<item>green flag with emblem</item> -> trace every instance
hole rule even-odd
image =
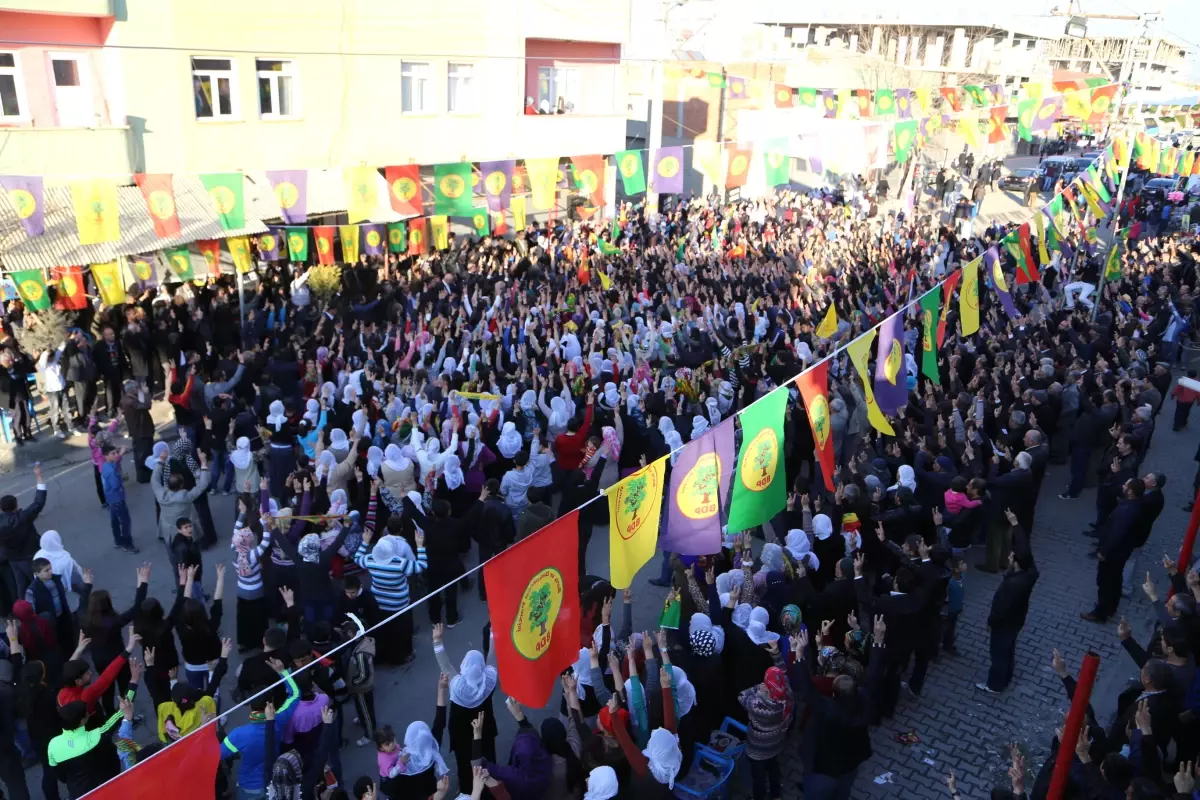
[[[182,281],[188,281],[194,279],[194,272],[189,251],[185,245],[180,247],[172,248],[163,251],[167,262],[172,272]]]
[[[407,231],[407,222],[403,222],[389,223],[387,226],[387,233],[389,250],[393,253],[406,253],[408,236]]]
[[[646,192],[646,181],[641,150],[625,150],[614,153],[614,159],[622,181],[623,190],[626,195],[640,194]]]
[[[817,106],[817,89],[810,87],[800,87],[797,91],[797,104],[800,106],[814,108]]]
[[[199,175],[210,198],[213,210],[216,214],[223,230],[228,231],[245,227],[245,213],[243,185],[244,181],[242,173],[212,173]]]
[[[474,213],[471,182],[472,176],[471,164],[466,162],[439,164],[434,166],[434,184],[435,214],[470,218]]]
[[[767,141],[764,152],[765,174],[765,182],[768,187],[774,187],[786,184],[790,181],[790,157],[788,153],[788,143],[786,139],[775,139]]]
[[[905,163],[909,158],[913,143],[916,135],[918,122],[914,120],[908,120],[897,123],[894,127],[894,155],[897,163]]]
[[[302,263],[307,262],[308,258],[308,229],[305,227],[286,227],[285,237],[290,261]]]
[[[888,117],[895,116],[896,112],[894,93],[891,89],[880,89],[875,91],[875,114],[879,117]]]
[[[472,218],[472,224],[477,236],[483,238],[491,235],[490,215],[486,209],[475,209]]]
[[[1037,108],[1041,105],[1039,100],[1030,98],[1020,101],[1018,105],[1018,134],[1020,139],[1027,141],[1032,141],[1032,124]]]
[[[742,430],[742,440],[734,476],[727,529],[729,533],[738,533],[762,524],[784,509],[787,498],[787,482],[783,465],[783,425],[789,395],[787,387],[783,386],[747,407],[739,417]]]
[[[34,311],[44,310],[50,306],[50,300],[46,286],[45,277],[41,269],[30,269],[11,273],[11,277],[15,284],[20,297],[27,309]]]
[[[940,378],[938,369],[937,330],[941,315],[941,286],[940,284],[920,298],[919,303],[921,311],[921,345],[922,351],[921,372],[935,384],[940,385]]]

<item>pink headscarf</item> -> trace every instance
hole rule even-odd
[[[614,428],[610,426],[605,426],[602,430],[602,436],[604,443],[608,445],[608,450],[611,458],[618,459],[621,451],[621,443]]]

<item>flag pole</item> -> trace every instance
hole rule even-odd
[[[1095,301],[1092,308],[1092,323],[1096,321],[1099,312],[1107,271],[1107,264],[1113,249],[1117,246],[1117,228],[1119,222],[1123,197],[1128,181],[1128,177],[1133,158],[1134,140],[1136,136],[1136,131],[1131,129],[1126,132],[1127,139],[1126,160],[1122,170],[1121,179],[1114,202],[1114,207],[1110,222],[1109,231],[1110,242],[1101,266]]]

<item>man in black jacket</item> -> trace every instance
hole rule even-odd
[[[1161,473],[1149,472],[1141,478],[1146,490],[1142,498],[1141,513],[1137,526],[1133,552],[1125,564],[1122,576],[1122,596],[1128,599],[1133,595],[1134,576],[1137,572],[1137,563],[1139,550],[1146,545],[1154,524],[1163,509],[1165,501],[1162,491],[1167,477]]]
[[[989,617],[991,664],[986,682],[977,683],[975,688],[992,693],[998,693],[1006,689],[1013,677],[1017,638],[1026,621],[1031,594],[1039,576],[1026,535],[1018,523],[1017,515],[1007,507],[1004,512],[1011,529],[1013,545],[1007,571],[994,596]]]
[[[151,456],[155,437],[155,426],[150,413],[151,399],[148,388],[134,380],[125,381],[120,407],[129,435],[133,443],[133,459],[138,483],[146,484],[150,482],[152,472],[144,463]]]
[[[124,349],[111,326],[105,326],[102,332],[102,340],[98,344],[94,352],[96,367],[105,389],[108,415],[115,417],[118,411],[123,375],[125,371],[125,354]]]
[[[35,366],[26,354],[5,348],[0,351],[0,408],[11,415],[12,430],[17,444],[21,445],[34,439],[31,429],[32,416],[30,412],[29,376],[35,372]]]
[[[1122,571],[1136,544],[1139,524],[1143,515],[1142,502],[1146,487],[1140,478],[1130,478],[1124,485],[1123,498],[1098,530],[1099,539],[1096,556],[1099,561],[1097,568],[1097,584],[1098,590],[1096,606],[1091,612],[1081,613],[1081,618],[1093,622],[1105,622],[1117,610],[1120,600]]]
[[[34,472],[37,482],[35,498],[31,504],[22,509],[18,505],[17,498],[11,494],[0,497],[0,581],[3,587],[0,597],[3,603],[3,613],[8,614],[13,602],[24,597],[25,591],[34,579],[32,560],[40,545],[40,537],[33,523],[44,508],[47,496],[47,489],[40,466],[35,466]]]
[[[86,430],[86,425],[94,399],[96,370],[92,355],[91,342],[82,331],[74,330],[67,338],[64,356],[66,367],[66,379],[71,382],[75,398],[77,415],[75,423],[77,429]]]

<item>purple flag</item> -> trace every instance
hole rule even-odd
[[[1065,101],[1063,95],[1053,95],[1043,99],[1032,120],[1030,126],[1030,131],[1042,131],[1050,129],[1062,112]]]
[[[363,224],[360,230],[360,239],[365,255],[383,255],[387,241],[385,224]]]
[[[681,194],[683,190],[683,146],[660,148],[655,152],[651,184],[653,190],[661,194]]]
[[[835,118],[837,115],[837,102],[835,92],[830,89],[822,89],[818,91],[819,105],[824,111],[825,118]]]
[[[910,89],[906,88],[896,88],[894,92],[895,105],[900,119],[912,119],[912,93]]]
[[[734,428],[732,417],[688,444],[677,454],[669,488],[669,510],[666,529],[660,533],[658,545],[663,551],[692,556],[718,554],[722,547],[721,519],[736,466],[734,454]]]
[[[908,398],[908,387],[907,382],[908,372],[904,349],[903,311],[899,311],[886,319],[879,327],[879,338],[873,387],[878,407],[886,413],[891,413],[906,406]]]
[[[275,195],[281,210],[283,219],[286,223],[296,225],[307,223],[306,194],[307,170],[282,170],[280,171],[268,171],[266,174],[273,187]]]
[[[1002,261],[997,247],[993,246],[984,253],[984,260],[992,283],[1000,299],[1001,304],[1006,313],[1013,319],[1019,318],[1019,314],[1013,302],[1003,274]]]
[[[808,160],[810,172],[819,175],[824,175],[823,162],[819,157],[814,156],[810,156]]]
[[[482,162],[480,166],[488,209],[493,212],[502,212],[509,208],[512,190],[512,179],[516,161],[511,160]]]
[[[1003,103],[1002,86],[999,84],[985,84],[985,89],[989,96],[991,105],[999,105]]]
[[[727,75],[727,84],[729,91],[728,98],[732,100],[743,100],[748,98],[747,82],[745,78],[731,75]]]
[[[156,267],[156,256],[152,253],[129,256],[129,268],[139,293],[158,286],[159,284]]]
[[[260,255],[264,260],[271,261],[278,260],[281,246],[285,241],[285,232],[283,228],[271,226],[267,233],[260,234],[258,238],[258,247]]]
[[[0,176],[0,188],[5,191],[9,203],[13,208],[28,236],[41,236],[44,232],[44,215],[45,209],[43,179],[37,176]]]

